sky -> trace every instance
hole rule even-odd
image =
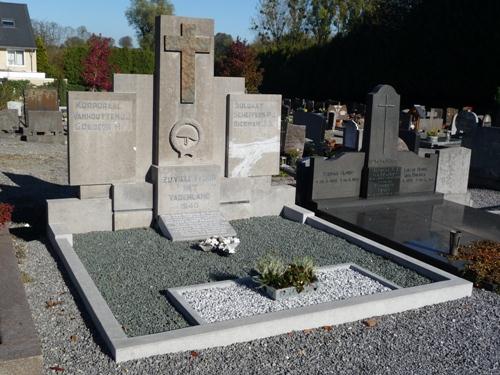
[[[135,38],[135,31],[129,26],[125,16],[125,10],[130,6],[130,0],[9,0],[5,2],[22,3],[27,4],[31,19],[53,21],[63,26],[70,26],[74,28],[82,25],[86,27],[88,31],[108,37],[112,37],[116,42],[123,36],[129,35]],[[210,18],[214,18],[216,32],[222,32],[230,34],[234,37],[239,36],[248,41],[252,41],[255,35],[250,29],[251,19],[256,13],[257,0],[171,0],[175,8],[175,14],[179,16]]]

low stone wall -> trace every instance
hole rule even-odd
[[[42,356],[40,344],[22,283],[10,235],[7,229],[0,227],[0,375],[7,375],[14,374],[19,375],[38,374],[42,373]]]

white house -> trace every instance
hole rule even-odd
[[[54,80],[46,78],[44,72],[37,72],[37,67],[36,44],[27,5],[14,3],[0,2],[0,79],[17,80],[27,80],[36,85],[40,85]]]

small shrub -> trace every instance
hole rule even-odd
[[[498,242],[484,240],[482,241],[478,241],[466,246],[461,246],[458,250],[458,256],[452,258],[458,260],[463,260],[468,262],[462,275],[479,286],[482,287],[489,285],[495,287],[497,292],[500,292],[500,243]]]
[[[23,271],[21,271],[21,280],[23,284],[27,284],[33,282],[33,278],[27,273]]]
[[[437,129],[432,129],[428,130],[426,134],[431,137],[438,136],[439,132],[439,130]]]
[[[0,203],[0,227],[1,227],[10,222],[11,222],[13,210],[14,210],[14,206],[6,203]]]
[[[259,274],[257,279],[260,284],[269,286],[277,289],[281,289],[291,287],[295,287],[298,293],[303,291],[305,287],[318,280],[314,272],[314,262],[312,258],[309,257],[295,258],[292,263],[285,265],[281,259],[274,255],[266,255],[257,262],[256,269]]]

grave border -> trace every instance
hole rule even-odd
[[[206,321],[191,305],[182,294],[188,291],[193,291],[214,288],[226,288],[235,285],[257,286],[252,277],[243,277],[238,279],[213,282],[177,287],[167,288],[167,294],[169,301],[183,316],[190,324],[200,325],[213,324]],[[403,289],[400,286],[354,263],[350,263],[339,264],[317,267],[315,271],[326,271],[338,269],[347,268],[375,281],[392,290]],[[305,307],[292,308],[298,313]],[[358,297],[352,297],[348,299],[357,298]]]
[[[317,328],[328,325],[335,325],[383,315],[396,313],[470,296],[472,292],[472,283],[410,257],[353,232],[314,216],[312,212],[300,206],[284,206],[281,216],[343,238],[373,253],[384,256],[431,279],[434,283],[376,294],[351,298],[346,300],[329,302],[297,309],[286,310],[239,319],[189,327],[171,331],[128,338],[72,247],[72,236],[62,223],[48,223],[48,238],[63,264],[83,303],[112,357],[117,363],[157,355],[192,350],[199,350],[217,346],[224,346],[287,333],[293,331]]]

